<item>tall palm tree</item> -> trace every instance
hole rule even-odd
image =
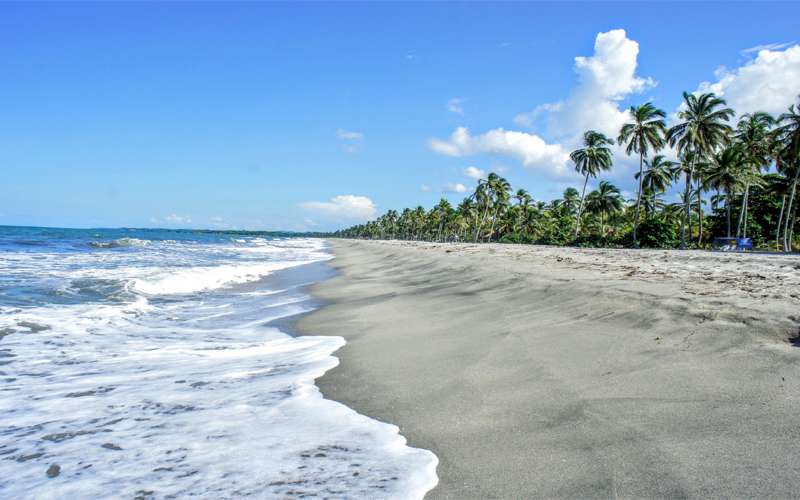
[[[800,104],[790,106],[787,113],[781,114],[778,119],[778,126],[775,132],[776,139],[781,144],[780,153],[780,162],[783,170],[793,176],[784,225],[783,236],[784,251],[791,251],[792,235],[790,231],[790,221],[794,220],[794,204],[800,172]]]
[[[734,115],[734,111],[726,106],[726,101],[711,93],[696,95],[683,92],[683,108],[678,113],[678,118],[683,121],[667,130],[666,138],[670,145],[677,148],[679,154],[685,158],[691,158],[682,154],[690,152],[700,157],[710,157],[722,145],[728,142],[728,137],[732,130],[726,122]],[[688,225],[690,217],[690,200],[688,195],[691,187],[693,164],[687,165],[686,174],[685,197],[685,217]],[[681,226],[681,248],[686,249],[686,225]]]
[[[587,211],[600,216],[601,230],[601,236],[605,236],[604,217],[610,215],[616,214],[622,211],[623,207],[623,200],[619,189],[612,184],[606,181],[601,181],[597,190],[591,192],[587,198]]]
[[[639,180],[633,227],[633,240],[634,246],[638,246],[637,235],[637,230],[639,219],[639,209],[642,195],[644,158],[648,156],[650,148],[657,153],[665,144],[664,136],[666,132],[665,118],[666,114],[663,110],[656,108],[649,102],[639,106],[630,106],[629,114],[632,121],[622,126],[617,141],[621,145],[626,144],[626,154],[638,153],[639,157],[639,173],[637,177]]]
[[[757,176],[764,167],[768,168],[771,142],[769,133],[776,120],[768,113],[760,112],[744,114],[738,122],[735,138],[741,147],[744,163],[750,175]],[[750,182],[746,182],[737,230],[737,236],[747,237],[747,217]]]
[[[725,192],[725,201],[727,217],[727,236],[731,238],[731,209],[733,197],[736,191],[744,186],[744,182],[743,159],[741,150],[735,146],[728,146],[720,152],[712,156],[712,160],[709,165],[706,181],[709,185]]]
[[[601,133],[591,130],[584,133],[583,141],[583,148],[575,150],[570,154],[570,158],[575,164],[576,171],[584,175],[584,181],[580,204],[578,209],[575,233],[575,237],[579,235],[581,218],[585,196],[586,186],[590,176],[595,177],[602,171],[607,171],[611,169],[612,165],[612,154],[609,146],[614,144],[614,142]]]

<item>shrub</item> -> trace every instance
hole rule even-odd
[[[673,248],[677,246],[678,242],[678,235],[675,225],[667,221],[663,217],[657,216],[651,216],[641,222],[637,230],[637,236],[640,246],[651,248]],[[632,238],[629,234],[626,239]]]

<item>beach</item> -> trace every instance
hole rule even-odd
[[[330,240],[337,276],[313,287],[313,294],[327,305],[300,319],[295,327],[305,334],[342,336],[348,342],[334,354],[341,363],[316,381],[325,397],[342,403],[367,416],[399,426],[410,446],[430,450],[437,455],[439,484],[425,498],[770,497],[795,497],[800,489],[800,339],[800,257],[788,255],[727,254],[696,251],[584,249],[532,246]]]

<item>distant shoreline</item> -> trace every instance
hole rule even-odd
[[[348,341],[336,354],[341,364],[316,381],[324,395],[367,415],[399,426],[411,446],[429,449],[439,457],[439,484],[427,498],[631,497],[728,496],[792,497],[799,488],[796,415],[800,413],[800,348],[795,345],[800,319],[800,261],[794,256],[781,256],[520,246],[331,240],[336,257],[331,263],[339,275],[313,287],[313,293],[327,305],[300,319],[296,328],[311,335],[340,335]]]

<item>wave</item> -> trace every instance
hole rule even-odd
[[[141,247],[146,246],[151,243],[149,240],[145,240],[134,238],[123,237],[123,238],[116,239],[109,242],[105,242],[95,241],[89,242],[89,246],[95,248],[109,248],[132,247]]]
[[[225,265],[210,267],[192,267],[184,270],[146,279],[134,279],[130,287],[132,291],[149,295],[167,295],[195,293],[258,280],[277,271],[310,263],[315,261],[288,261],[256,264],[232,265]]]

